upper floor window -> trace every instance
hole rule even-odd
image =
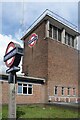
[[[50,24],[49,25],[49,37],[51,37],[51,38],[56,40],[61,41],[61,30],[58,28]]]
[[[58,29],[58,41],[61,41],[61,31],[62,30]]]
[[[49,24],[49,37],[53,38],[52,37],[52,26],[53,25]]]
[[[65,35],[65,44],[70,45],[70,46],[74,47],[74,37],[71,35],[67,33]]]
[[[57,29],[54,25],[53,28],[53,38],[57,40]]]

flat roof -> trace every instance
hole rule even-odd
[[[78,31],[77,26],[76,26],[70,22],[65,19],[54,13],[55,14],[52,14],[53,12],[49,10],[45,10],[38,18],[38,19],[34,21],[34,22],[25,32],[22,38],[20,39],[23,40],[32,32],[33,32],[34,29],[40,25],[43,21],[48,20],[51,22],[56,24],[56,25],[61,27],[62,28],[66,29],[67,32],[68,30],[68,32],[77,36],[79,36],[80,34]]]
[[[25,82],[39,84],[44,84],[45,83],[45,79],[43,78],[30,77],[30,76],[17,75],[17,81],[20,82]],[[8,81],[8,78],[9,74],[0,74],[0,81],[3,80],[1,81],[5,80],[3,81]]]

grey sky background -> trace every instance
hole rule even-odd
[[[78,12],[79,14],[78,6],[78,2],[74,0],[62,2],[58,1],[58,2],[54,0],[53,1],[49,1],[47,0],[47,3],[45,0],[41,2],[37,2],[34,0],[34,3],[33,0],[28,1],[22,0],[23,1],[15,0],[17,1],[11,0],[13,1],[9,0],[5,2],[5,0],[2,1],[4,2],[0,2],[0,43],[1,41],[0,48],[0,55],[1,53],[0,62],[0,72],[2,72],[4,73],[6,68],[4,63],[3,60],[3,55],[5,54],[5,50],[7,46],[7,44],[11,41],[17,42],[22,45],[22,41],[19,39],[21,38],[23,34],[27,29],[39,16],[45,9],[48,9],[52,11],[57,14],[66,19],[72,23],[78,26],[79,21],[78,20]],[[21,65],[23,63],[20,63],[20,67]]]

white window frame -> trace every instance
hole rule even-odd
[[[17,87],[17,94],[20,95],[33,95],[33,85],[34,84],[28,83],[19,83],[21,82],[17,83],[20,84],[18,83],[22,84],[22,93],[18,93],[18,85]],[[32,94],[28,94],[28,92],[29,84],[32,85],[31,89],[32,87]],[[23,87],[26,87],[27,89],[27,94],[24,94],[23,91]],[[23,86],[23,84],[26,84],[26,86]]]

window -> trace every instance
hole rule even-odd
[[[20,83],[18,83],[18,93],[22,93],[22,84]]]
[[[32,94],[32,90],[33,88],[32,84],[28,84],[18,83],[18,93],[20,94],[24,94],[28,95]]]
[[[58,41],[61,41],[61,31],[62,30],[58,29]]]
[[[57,91],[58,87],[56,86],[55,85],[54,91],[54,95],[57,95],[58,89]]]
[[[57,28],[55,27],[53,27],[53,38],[57,40]]]
[[[73,93],[74,97],[76,94],[76,90],[77,89],[73,88]]]
[[[54,26],[50,24],[49,25],[49,37],[53,38],[51,39],[57,39],[55,40],[61,41],[61,30]]]
[[[64,95],[64,87],[62,87],[62,95]]]
[[[68,44],[68,34],[66,32],[65,37],[65,44]]]
[[[65,44],[67,44],[73,47],[74,47],[74,37],[71,35],[67,33],[66,32],[65,39]]]
[[[74,39],[72,39],[72,47],[74,47]]]
[[[70,95],[70,88],[68,88],[68,95]]]
[[[52,37],[52,25],[50,23],[49,28],[49,37],[53,38]]]
[[[68,45],[70,45],[70,35],[68,35]]]

